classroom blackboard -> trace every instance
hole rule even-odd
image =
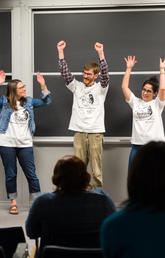
[[[49,89],[52,93],[52,104],[48,106],[35,111],[36,123],[36,136],[67,136],[74,135],[68,129],[72,106],[72,94],[65,86],[64,80],[58,74],[58,58],[56,46],[57,42],[63,39],[67,42],[67,46],[65,50],[65,57],[69,65],[70,69],[73,73],[81,73],[83,69],[83,65],[89,61],[97,61],[97,54],[93,47],[96,41],[103,43],[105,55],[109,66],[110,78],[110,85],[105,104],[105,116],[106,136],[123,137],[127,137],[131,136],[131,109],[125,101],[121,89],[122,76],[121,72],[125,72],[125,64],[124,57],[130,55],[135,55],[138,62],[133,70],[140,73],[131,75],[130,86],[133,92],[140,97],[141,87],[143,81],[154,75],[155,72],[159,71],[159,57],[165,58],[165,35],[164,31],[165,25],[165,10],[151,9],[125,9],[79,10],[52,11],[42,12],[34,11],[34,72],[40,71],[46,73],[45,78]],[[36,78],[34,75],[34,97],[40,96],[40,89],[36,82]],[[76,78],[81,80],[81,75],[77,75]],[[148,72],[153,72],[151,76]],[[163,118],[165,122],[165,114]]]
[[[0,31],[1,35],[0,44],[0,70],[4,70],[7,73],[11,72],[11,13],[9,12],[0,12]]]

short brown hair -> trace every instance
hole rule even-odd
[[[52,180],[53,184],[57,186],[57,191],[59,190],[65,193],[78,193],[83,191],[87,189],[89,186],[90,181],[91,177],[89,173],[87,171],[87,167],[85,163],[79,158],[73,155],[67,155],[58,160],[55,166],[54,171],[52,178]]]
[[[93,69],[94,74],[98,74],[100,71],[100,69],[98,63],[94,62],[88,62],[88,63],[84,65],[84,70],[88,70]]]

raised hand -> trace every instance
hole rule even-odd
[[[58,51],[63,51],[66,46],[66,42],[63,40],[57,43],[57,47]]]
[[[98,54],[100,59],[101,60],[105,58],[104,55],[103,44],[102,44],[98,42],[96,42],[94,46],[94,47]]]
[[[135,59],[135,56],[129,56],[126,58],[124,58],[126,63],[127,68],[128,68],[132,69],[137,62]]]
[[[98,42],[96,42],[94,46],[95,50],[98,52],[102,51],[101,52],[104,50],[103,49],[103,44],[102,44]]]
[[[0,70],[0,85],[2,85],[5,81],[6,76],[4,71],[2,70]]]
[[[160,57],[160,69],[165,69],[165,58],[163,61]]]
[[[43,76],[40,72],[37,72],[37,80],[41,87],[44,87],[45,85],[45,80]]]

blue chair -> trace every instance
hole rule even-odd
[[[103,254],[102,253],[101,248],[83,248],[71,247],[67,247],[52,245],[48,245],[43,248],[42,256],[40,257],[45,258],[103,258]]]

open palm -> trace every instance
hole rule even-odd
[[[2,70],[0,70],[0,85],[4,83],[5,81],[6,75],[5,77],[5,72]]]

